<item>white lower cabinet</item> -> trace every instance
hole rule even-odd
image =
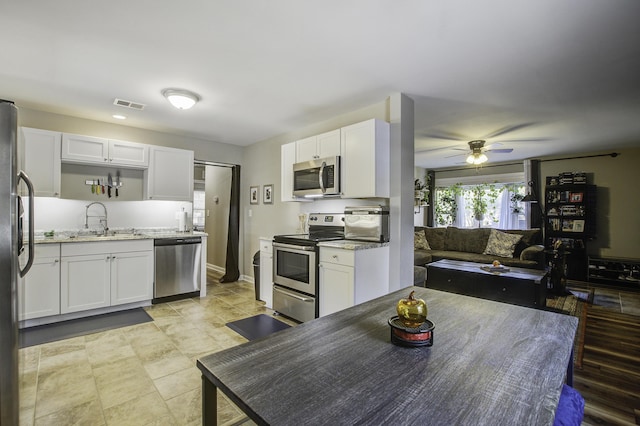
[[[38,318],[60,314],[60,244],[47,244],[35,246],[35,258],[31,268],[24,278],[21,278],[18,283],[18,317],[19,321]],[[26,259],[21,255],[21,261]]]
[[[260,300],[264,301],[267,308],[272,308],[273,290],[273,262],[272,239],[262,238],[260,240]]]
[[[153,295],[154,265],[153,251],[143,251],[141,252],[131,252],[112,254],[110,275],[111,293],[111,305],[116,305],[152,299]]]
[[[62,314],[152,299],[153,293],[153,240],[137,240],[128,242],[121,241],[76,243],[63,244],[61,251],[60,310]]]
[[[61,260],[61,314],[110,306],[110,256],[103,254],[95,255],[73,256],[63,256]]]
[[[353,250],[320,246],[319,293],[319,313],[320,317],[342,310],[386,294],[389,288],[389,269],[388,265],[389,253],[389,246]]]

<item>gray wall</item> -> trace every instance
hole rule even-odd
[[[567,160],[548,161],[553,158],[541,159],[542,192],[544,195],[545,177],[556,175],[561,172],[570,171],[583,171],[587,173],[588,183],[592,183],[598,186],[597,195],[597,238],[588,245],[588,253],[593,256],[640,258],[640,199],[638,195],[636,186],[640,180],[640,148],[614,150],[622,154],[614,158],[608,156]],[[585,153],[580,155],[590,155],[613,152],[612,151]]]
[[[162,146],[193,150],[196,159],[234,164],[242,164],[242,147],[173,134],[159,132],[116,124],[68,116],[25,108],[19,106],[19,126],[31,127],[41,129],[122,140]]]
[[[319,123],[248,146],[244,150],[241,184],[241,208],[242,238],[240,243],[244,245],[240,268],[244,274],[253,275],[252,266],[252,256],[259,248],[259,237],[270,238],[277,234],[295,233],[298,227],[298,214],[302,212],[322,212],[333,211],[342,212],[346,203],[361,205],[364,201],[360,200],[354,201],[320,200],[307,203],[291,202],[282,203],[280,199],[281,195],[280,150],[281,145],[306,137],[318,134],[372,118],[388,121],[388,109],[386,100],[362,109],[338,116],[333,119]],[[262,204],[262,187],[266,184],[274,184],[274,203],[269,205]],[[249,186],[260,186],[260,205],[249,205]]]

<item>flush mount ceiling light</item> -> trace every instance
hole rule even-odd
[[[112,117],[119,120],[125,120],[127,117],[123,115],[119,114],[113,114]]]
[[[187,90],[181,89],[166,89],[162,91],[162,95],[168,99],[168,100],[175,108],[184,110],[189,109],[195,105],[201,98],[196,94]]]

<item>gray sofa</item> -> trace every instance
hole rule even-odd
[[[487,264],[491,264],[494,259],[506,266],[539,269],[544,269],[544,247],[540,245],[541,239],[540,229],[515,230],[499,230],[506,233],[523,235],[521,239],[516,245],[512,257],[504,257],[491,254],[483,254],[490,236],[491,228],[479,228],[463,229],[455,227],[438,228],[424,227],[415,227],[415,232],[424,232],[431,250],[419,249],[414,249],[414,265],[420,266],[443,259],[467,261]]]

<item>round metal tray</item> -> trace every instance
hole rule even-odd
[[[433,332],[435,325],[430,320],[426,320],[423,324],[418,327],[412,328],[404,326],[398,316],[393,316],[388,321],[390,328],[391,342],[400,346],[412,347],[433,346]]]

